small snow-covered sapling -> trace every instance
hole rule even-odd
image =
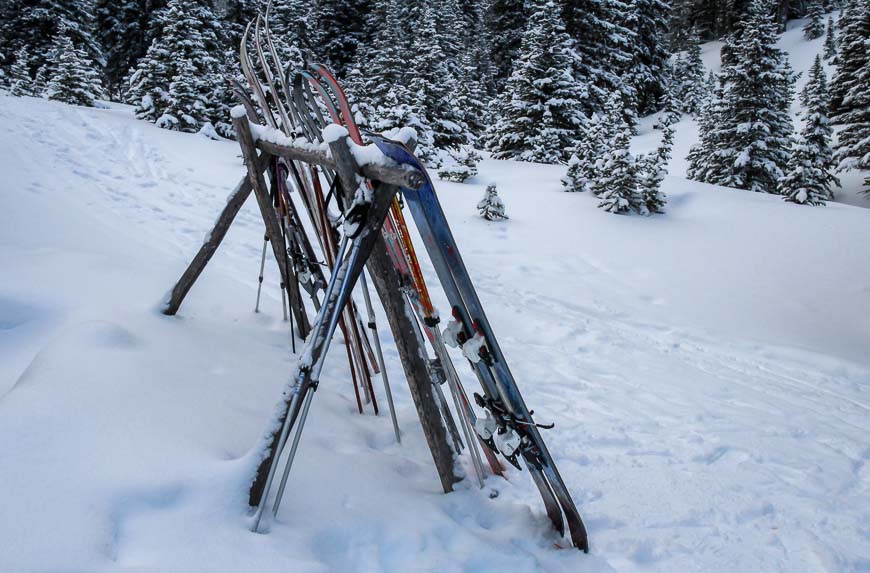
[[[491,183],[487,186],[484,198],[478,203],[477,207],[482,217],[490,221],[494,221],[508,219],[508,217],[505,213],[505,206],[502,200],[498,195],[495,183]]]

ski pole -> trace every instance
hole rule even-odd
[[[261,262],[258,280],[259,281],[256,299],[255,309],[255,313],[259,313],[259,306],[261,295],[262,286],[264,278],[264,271],[266,251],[269,240],[268,235],[265,235],[261,258]]]
[[[375,348],[376,356],[383,381],[391,418],[397,443],[401,444],[401,437],[396,415],[389,381],[385,365],[378,333],[374,311],[365,276],[365,273],[361,273],[360,279],[369,320],[368,326],[371,330]]]

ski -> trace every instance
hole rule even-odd
[[[517,458],[522,457],[542,495],[550,518],[558,531],[565,532],[563,517],[567,523],[572,542],[578,548],[588,553],[588,540],[584,524],[546,446],[509,369],[485,314],[424,166],[400,143],[372,136],[374,142],[383,153],[398,163],[419,170],[427,182],[418,189],[401,189],[453,310],[454,320],[447,328],[448,340],[461,348],[480,376],[486,396],[476,396],[477,402],[487,411],[487,418],[478,424],[478,431],[491,447],[495,447],[513,464],[519,467]],[[553,495],[562,511],[557,511],[552,502]]]

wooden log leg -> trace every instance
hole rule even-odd
[[[448,441],[448,435],[434,395],[428,365],[424,358],[424,342],[416,325],[412,320],[413,313],[402,293],[400,278],[389,256],[383,239],[380,235],[367,263],[370,276],[384,307],[422,427],[424,435],[429,446],[444,492],[453,491],[453,485],[462,479],[456,473],[456,454]]]
[[[462,479],[456,473],[457,464],[456,454],[450,444],[445,426],[432,389],[432,383],[426,358],[425,343],[413,318],[413,313],[402,291],[401,279],[390,258],[383,237],[379,234],[367,262],[368,270],[385,310],[428,445],[430,449],[444,492],[453,491],[453,485]],[[357,167],[345,136],[329,143],[336,166],[336,170],[342,184],[346,205],[350,205],[357,188]]]
[[[286,255],[283,244],[280,224],[269,197],[267,185],[262,171],[258,171],[255,167],[260,161],[246,117],[233,117],[233,123],[245,162],[248,167],[248,176],[259,206],[276,260],[284,283],[289,286],[292,292],[295,287],[297,294],[293,296],[298,299],[298,283],[293,275],[287,276],[286,267],[284,263]],[[299,334],[302,338],[307,337],[310,327],[307,317],[304,313],[294,314]]]
[[[225,237],[231,224],[252,191],[252,187],[249,177],[245,176],[232,191],[224,208],[211,231],[207,236],[199,250],[173,288],[163,306],[162,313],[169,316],[175,316],[186,296],[215,253]],[[259,160],[254,169],[262,173],[268,164],[265,157]]]

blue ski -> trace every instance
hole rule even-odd
[[[515,457],[522,456],[544,500],[548,515],[558,531],[564,535],[563,513],[574,546],[588,553],[588,540],[584,524],[531,415],[522,397],[494,335],[455,242],[431,181],[422,164],[403,144],[372,135],[372,140],[385,155],[398,163],[418,170],[426,177],[426,183],[418,189],[402,189],[405,198],[446,295],[452,307],[456,321],[456,342],[476,351],[472,354],[466,353],[479,376],[486,396],[477,396],[479,402],[496,421],[498,435],[482,436],[486,439],[502,439],[512,451],[505,453],[505,447],[499,448],[508,461],[519,467]],[[508,435],[516,437],[515,441],[508,439]]]

